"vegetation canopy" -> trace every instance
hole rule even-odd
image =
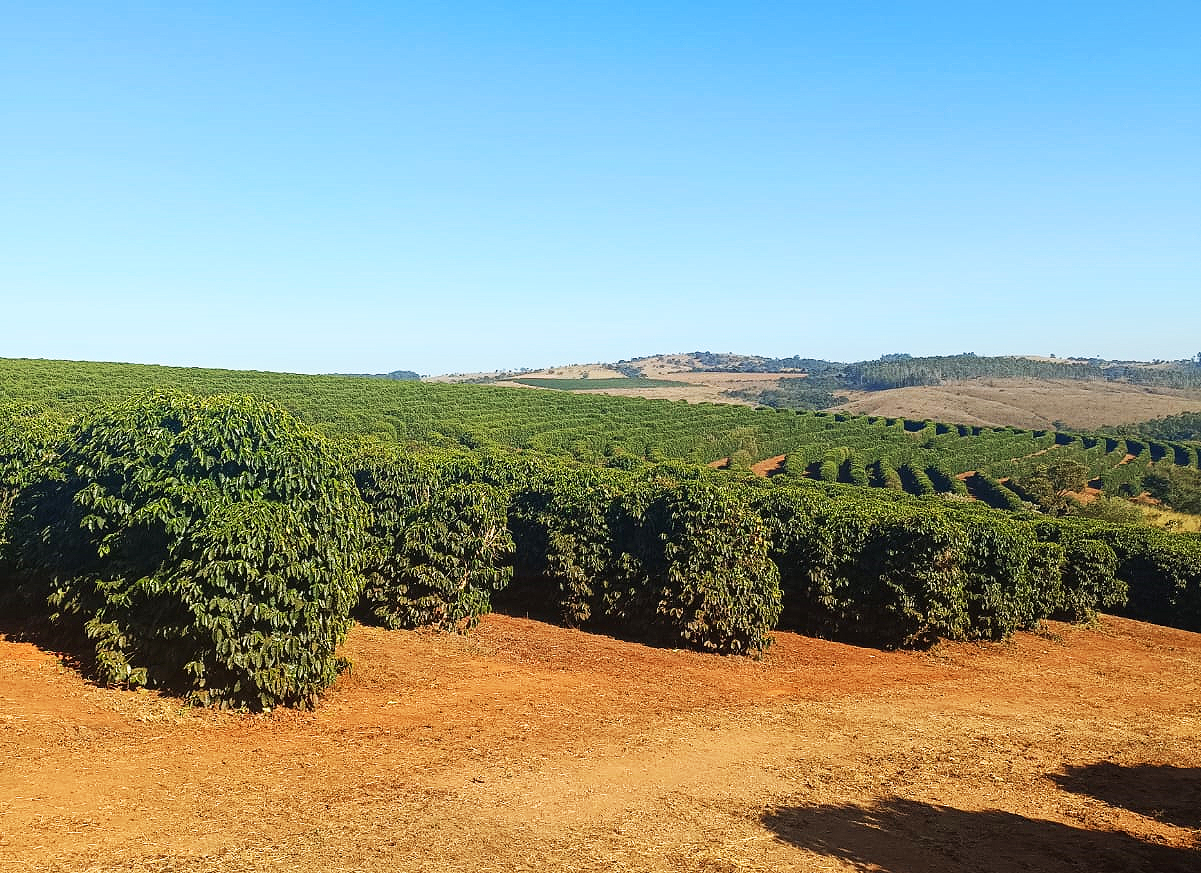
[[[1088,622],[1101,608],[1187,629],[1201,629],[1201,538],[1129,524],[1130,497],[1150,488],[1166,502],[1189,506],[1201,460],[1193,443],[1114,435],[979,427],[940,422],[344,377],[310,377],[128,366],[0,361],[0,381],[12,396],[0,413],[0,595],[16,592],[85,642],[103,682],[153,684],[223,706],[309,705],[337,674],[336,650],[352,615],[391,627],[466,629],[496,604],[647,642],[724,653],[761,653],[777,627],[878,646],[922,646],[938,639],[1000,639],[1049,617]],[[1075,496],[1086,485],[1107,495],[1088,510]],[[170,384],[130,402],[117,396],[164,380]],[[254,395],[222,395],[222,385],[254,390]],[[776,476],[756,475],[767,457]]]
[[[158,392],[99,414],[73,429],[14,502],[10,530],[18,567],[45,588],[56,623],[78,625],[93,651],[98,677],[107,683],[161,685],[206,703],[230,706],[310,705],[336,675],[335,649],[344,637],[361,584],[356,557],[361,549],[365,513],[352,481],[320,437],[273,404],[245,396],[194,397],[171,392]]]

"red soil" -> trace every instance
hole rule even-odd
[[[158,694],[96,688],[29,643],[0,641],[0,870],[634,871],[883,870],[894,871],[1199,870],[1201,824],[1201,636],[1107,617],[1093,631],[1063,625],[994,645],[944,644],[927,653],[876,651],[781,633],[762,661],[651,648],[511,617],[491,616],[469,637],[355,628],[344,649],[355,667],[328,692],[317,711],[242,715],[188,709]]]

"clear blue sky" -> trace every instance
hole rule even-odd
[[[0,356],[112,360],[309,372],[458,371],[597,361],[696,349],[857,360],[888,353],[1052,353],[1140,359],[1188,357],[1201,350],[1201,2],[787,2],[225,3],[0,3]]]

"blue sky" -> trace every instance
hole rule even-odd
[[[0,356],[129,361],[305,372],[460,371],[597,361],[696,349],[857,360],[889,353],[1056,353],[1139,359],[1189,357],[1201,350],[1201,11],[1197,2],[819,3],[201,3],[0,3]]]

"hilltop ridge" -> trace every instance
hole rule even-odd
[[[1097,428],[1108,425],[1119,426],[1201,409],[1201,360],[1137,361],[1029,355],[983,356],[972,354],[920,357],[900,353],[883,355],[877,360],[846,363],[794,355],[784,358],[726,352],[695,351],[644,356],[616,361],[552,366],[544,368],[432,377],[429,381],[482,383],[695,402],[715,402],[829,410],[990,426]]]

